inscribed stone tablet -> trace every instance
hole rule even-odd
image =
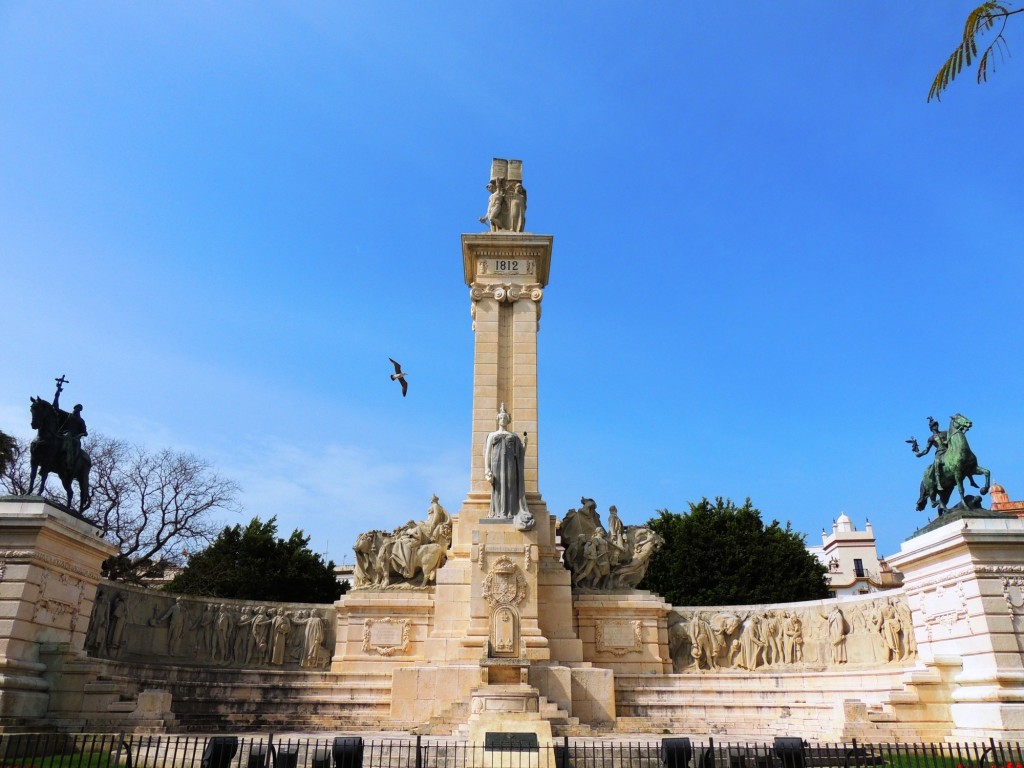
[[[403,646],[403,639],[404,623],[396,622],[375,622],[370,629],[370,644],[374,646]]]
[[[618,621],[612,620],[599,623],[597,627],[596,645],[599,652],[608,652],[618,655],[638,651],[642,648],[642,633],[641,624],[638,620],[626,621]]]
[[[539,744],[537,734],[532,732],[485,732],[485,751],[539,751]]]

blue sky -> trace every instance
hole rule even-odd
[[[932,77],[954,46],[972,2],[694,3],[4,3],[0,9],[0,280],[7,326],[0,392],[0,429],[28,437],[28,395],[51,396],[54,376],[69,376],[65,398],[83,403],[90,431],[201,454],[243,487],[245,512],[225,524],[277,515],[283,535],[300,526],[335,560],[349,559],[357,532],[424,517],[432,492],[454,513],[469,489],[472,332],[458,236],[480,230],[491,156],[522,158],[530,203],[526,229],[555,236],[540,335],[540,482],[549,510],[560,515],[584,494],[618,508],[627,525],[706,496],[750,497],[768,519],[788,520],[814,544],[842,510],[860,527],[870,518],[885,555],[928,519],[913,509],[923,465],[902,441],[960,410],[974,421],[970,445],[1012,497],[1024,499],[1024,463],[1020,296],[1024,62],[1008,59],[981,87],[965,72],[938,104],[924,102]],[[390,355],[411,371],[408,399],[388,380]],[[1011,49],[1024,43],[1024,22],[1008,28]]]

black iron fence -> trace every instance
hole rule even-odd
[[[998,742],[913,744],[875,743],[810,744],[797,737],[780,737],[769,743],[755,742],[743,743],[670,737],[652,741],[557,739],[553,745],[537,744],[535,739],[502,734],[482,744],[436,738],[368,739],[355,735],[321,738],[295,738],[216,736],[149,736],[118,734],[0,734],[0,768],[875,768],[1024,768],[1024,754],[1019,743]]]

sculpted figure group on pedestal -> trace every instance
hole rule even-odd
[[[169,604],[157,597],[119,590],[113,587],[101,587],[98,591],[86,639],[86,649],[94,656],[109,658],[142,657],[166,657],[176,663],[256,668],[298,665],[303,668],[321,668],[329,664],[330,654],[327,646],[328,618],[314,608],[290,610],[283,607],[273,607],[203,602],[177,596]]]
[[[559,530],[564,549],[563,561],[572,574],[573,588],[602,590],[607,589],[636,589],[645,574],[651,558],[664,543],[663,539],[651,529],[640,526],[623,526],[614,505],[609,508],[608,529],[602,525],[594,500],[583,497],[580,509],[570,509],[560,523]]]
[[[750,671],[792,665],[820,668],[851,663],[869,664],[901,662],[915,658],[917,650],[910,609],[903,596],[877,598],[842,609],[838,603],[828,608],[755,609],[751,610],[719,609],[678,609],[670,615],[669,644],[675,672],[730,669]]]
[[[451,518],[434,494],[425,521],[410,521],[388,533],[376,529],[360,534],[354,546],[355,559],[354,588],[425,587],[435,582],[437,569],[445,565],[452,538]]]

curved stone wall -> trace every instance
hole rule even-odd
[[[917,649],[910,607],[901,589],[862,596],[788,604],[706,607],[674,607],[668,617],[669,647],[674,673],[692,673],[721,670],[753,674],[765,674],[787,669],[820,669],[912,663],[916,661]]]
[[[120,661],[245,669],[289,669],[327,670],[335,643],[336,622],[334,605],[294,604],[192,597],[109,582],[100,582],[86,638],[86,651],[90,656]]]

